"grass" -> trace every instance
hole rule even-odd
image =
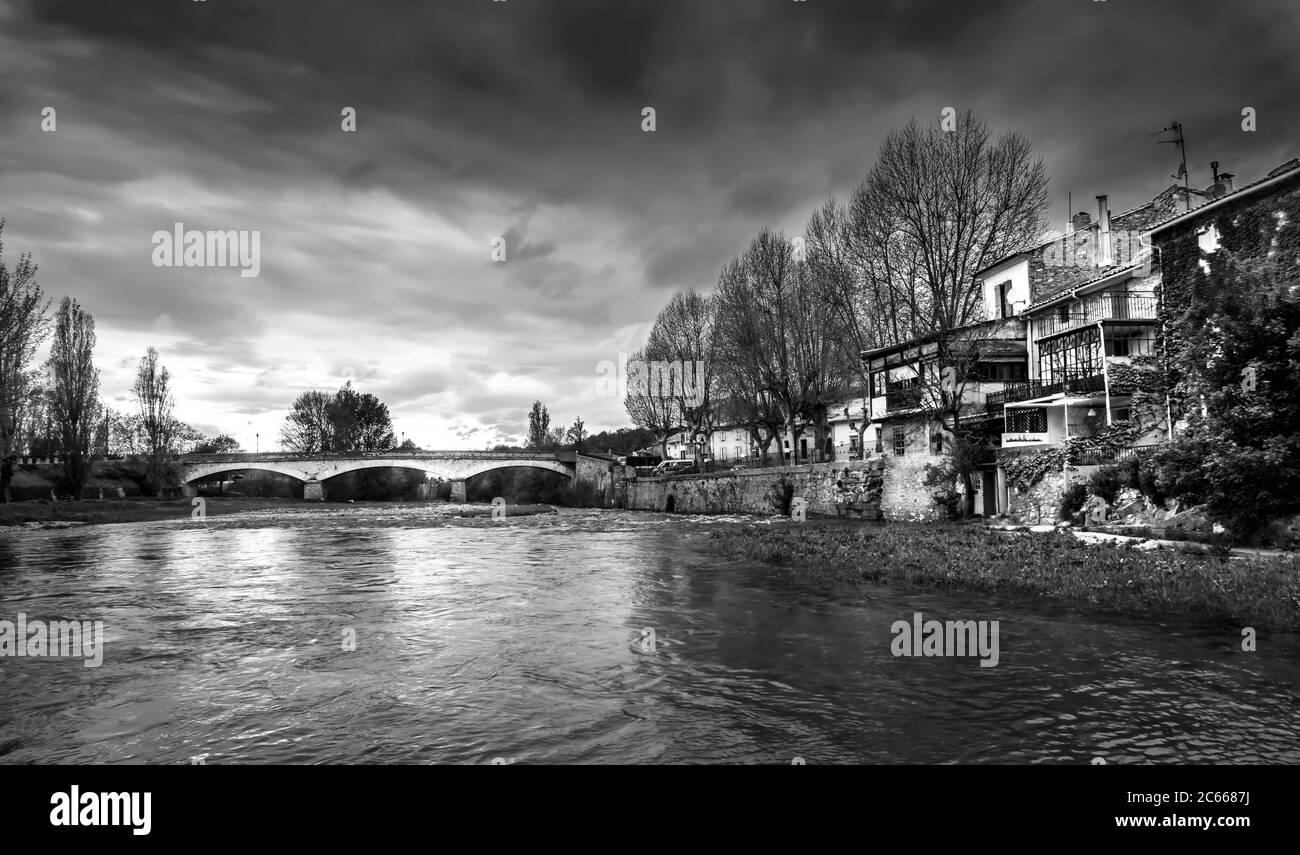
[[[1084,544],[1068,533],[1002,533],[975,526],[894,524],[865,527],[834,526],[811,523],[776,526],[746,526],[713,532],[712,545],[724,557],[752,559],[783,567],[792,576],[805,581],[903,583],[921,586],[1044,597],[1103,610],[1127,613],[1169,613],[1202,617],[1258,627],[1300,631],[1300,554],[1263,558],[1234,558],[1166,552],[1141,552],[1126,546]]]
[[[0,526],[63,522],[95,524],[133,522],[188,518],[194,509],[189,498],[129,498],[115,499],[49,502],[48,500],[0,503]],[[227,496],[223,497],[206,497],[204,511],[209,516],[263,509],[308,504],[302,500]]]

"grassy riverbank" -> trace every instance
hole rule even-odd
[[[1139,551],[1123,546],[1084,544],[1068,533],[1003,533],[968,525],[920,525],[842,526],[812,523],[748,526],[713,532],[711,545],[726,557],[753,559],[780,566],[794,579],[817,581],[907,583],[923,586],[1038,596],[1123,613],[1171,613],[1220,619],[1254,627],[1300,630],[1300,555],[1250,559]]]
[[[193,510],[190,499],[127,498],[115,499],[53,502],[45,501],[29,501],[0,504],[0,526],[67,523],[80,524],[97,524],[150,521],[189,518]],[[285,508],[310,504],[300,500],[288,499],[239,497],[206,498],[204,511],[209,516],[272,508]]]

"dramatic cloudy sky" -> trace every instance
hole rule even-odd
[[[713,286],[719,267],[765,224],[796,233],[821,199],[848,194],[869,168],[885,132],[913,117],[932,121],[944,106],[974,107],[998,129],[1020,129],[1048,162],[1056,223],[1066,220],[1066,190],[1087,210],[1105,192],[1118,212],[1166,187],[1178,158],[1148,134],[1176,118],[1185,124],[1192,177],[1204,187],[1211,158],[1245,181],[1299,154],[1300,5],[1292,1],[898,0],[503,0],[253,2],[249,0],[0,0],[0,205],[7,260],[30,250],[48,294],[74,296],[96,317],[104,396],[122,410],[139,355],[156,345],[174,375],[179,417],[267,449],[293,397],[310,388],[335,388],[348,378],[391,405],[396,429],[428,448],[474,448],[522,434],[531,401],[547,402],[555,424],[581,416],[592,429],[626,424],[620,401],[597,394],[596,364],[638,346],[656,312],[675,288]],[[261,275],[244,279],[233,269],[155,268],[150,236],[178,221],[188,228],[261,230]],[[657,109],[657,132],[641,132],[642,107]],[[1258,132],[1240,130],[1244,106],[1257,110]],[[356,108],[358,132],[343,133],[340,112]],[[491,262],[492,239],[505,238],[507,262]],[[44,107],[57,109],[57,131],[40,130]]]

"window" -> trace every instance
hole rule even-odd
[[[1064,325],[1068,325],[1070,321],[1070,308],[1068,303],[1058,306],[1057,313],[1057,319],[1060,324]]]
[[[1010,300],[1012,285],[1012,281],[1008,280],[1001,283],[997,286],[997,295],[999,302],[1000,318],[1008,318],[1013,316],[1014,312],[1014,307]]]
[[[1107,356],[1123,356],[1125,357],[1130,355],[1129,344],[1129,340],[1125,338],[1118,339],[1107,339]]]
[[[875,435],[875,452],[878,454],[883,454],[883,428],[877,428]]]
[[[974,367],[968,380],[979,382],[1003,382],[1027,379],[1027,365],[1022,362],[977,362]]]
[[[1051,339],[1041,341],[1039,345],[1039,375],[1045,383],[1055,383],[1092,377],[1102,373],[1100,352],[1101,346],[1099,331],[1096,326],[1087,326],[1079,330]]]
[[[720,459],[725,462],[728,458],[728,453],[727,448],[724,446],[720,448]]]
[[[1047,413],[1045,408],[1009,408],[1005,408],[1006,426],[1008,433],[1047,433]]]
[[[742,446],[736,445],[734,449],[735,453],[735,458],[738,460],[742,458],[743,456],[742,450]]]
[[[893,450],[895,456],[904,456],[906,452],[906,429],[902,426],[895,426],[892,428]]]
[[[1125,407],[1112,410],[1112,421],[1127,421],[1130,419],[1131,411],[1129,407]]]
[[[940,429],[936,428],[931,432],[931,450],[934,455],[939,456],[944,453],[944,439],[943,434]]]

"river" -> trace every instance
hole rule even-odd
[[[897,587],[833,588],[797,583],[757,562],[721,562],[708,550],[709,531],[732,520],[612,511],[575,511],[503,520],[440,518],[417,504],[258,512],[195,520],[0,533],[0,618],[103,620],[107,640],[100,668],[65,659],[0,658],[0,763],[778,763],[1090,763],[1300,763],[1300,638],[1261,633],[1258,652],[1242,653],[1238,627],[1093,614],[1039,601]],[[927,618],[999,620],[1001,656],[995,668],[961,657],[894,657],[890,625],[919,611]]]

